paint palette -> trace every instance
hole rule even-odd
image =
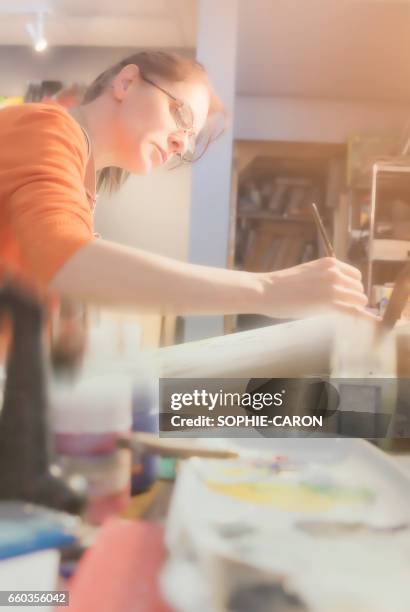
[[[374,495],[372,491],[364,488],[351,488],[336,486],[320,487],[303,482],[297,483],[278,482],[254,483],[235,485],[224,485],[208,480],[207,485],[211,491],[237,500],[255,504],[273,507],[286,511],[297,512],[326,511],[338,506],[350,506],[356,504],[367,504],[372,502]]]
[[[283,460],[279,462],[259,463],[242,459],[222,461],[205,461],[194,460],[191,465],[210,491],[216,494],[236,501],[263,507],[298,513],[325,512],[337,507],[368,506],[375,502],[376,495],[374,491],[364,486],[354,486],[334,476],[330,476],[327,471],[301,464],[298,469],[289,462]]]
[[[179,564],[195,559],[197,575],[191,577],[197,593],[202,593],[203,600],[212,601],[217,589],[215,567],[225,567],[219,563],[220,558],[236,560],[284,579],[287,589],[316,612],[346,612],[359,610],[363,612],[406,612],[410,594],[409,574],[410,570],[410,482],[387,455],[363,440],[338,439],[231,440],[242,458],[228,461],[194,459],[184,463],[180,469],[167,526],[167,537],[170,553],[169,562],[163,578],[164,587],[171,603],[180,611],[188,610],[179,599],[182,588],[177,579]],[[279,455],[281,459],[280,465],[271,459]],[[258,453],[261,459],[258,465],[254,460]],[[190,600],[191,609],[200,609]]]

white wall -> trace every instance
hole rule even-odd
[[[347,137],[353,133],[387,133],[391,131],[399,133],[410,118],[410,106],[367,102],[293,98],[276,98],[241,96],[236,98],[234,131],[236,138],[243,139],[338,143],[346,142]]]
[[[95,228],[104,238],[183,260],[187,258],[189,223],[189,210],[191,183],[191,171],[189,167],[184,166],[175,170],[163,171],[142,177],[130,177],[119,193],[112,196],[101,195],[98,200],[95,216]]]
[[[133,50],[129,48],[116,48],[50,47],[45,54],[38,54],[29,46],[0,46],[0,95],[20,95],[24,94],[27,82],[31,80],[41,80],[52,79],[68,82],[74,81],[88,83],[104,69],[130,54]]]

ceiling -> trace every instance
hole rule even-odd
[[[237,92],[243,95],[303,98],[366,100],[395,103],[410,102],[410,0],[239,0],[237,74]],[[196,43],[197,0],[0,0],[0,45],[31,45],[25,26],[29,13],[42,7],[46,12],[46,31],[49,44],[55,46],[138,47],[164,47],[192,49]]]
[[[157,46],[177,48],[195,47],[196,35],[196,0],[0,0],[0,45],[27,45],[31,44],[24,25],[31,19],[30,14],[42,9],[45,13],[45,29],[49,45],[80,46],[146,47]]]

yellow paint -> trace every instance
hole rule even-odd
[[[362,504],[371,502],[373,498],[371,492],[365,489],[352,489],[340,487],[319,487],[303,483],[259,482],[254,483],[224,484],[208,480],[206,485],[214,492],[242,501],[259,505],[274,506],[282,510],[296,512],[316,512],[327,511],[339,506]]]

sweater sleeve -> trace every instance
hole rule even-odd
[[[34,281],[46,285],[70,257],[79,249],[93,239],[92,216],[83,181],[87,160],[86,144],[81,128],[64,109],[52,105],[32,105],[6,132],[2,146],[6,148],[9,167],[7,207],[9,217],[25,267]]]

